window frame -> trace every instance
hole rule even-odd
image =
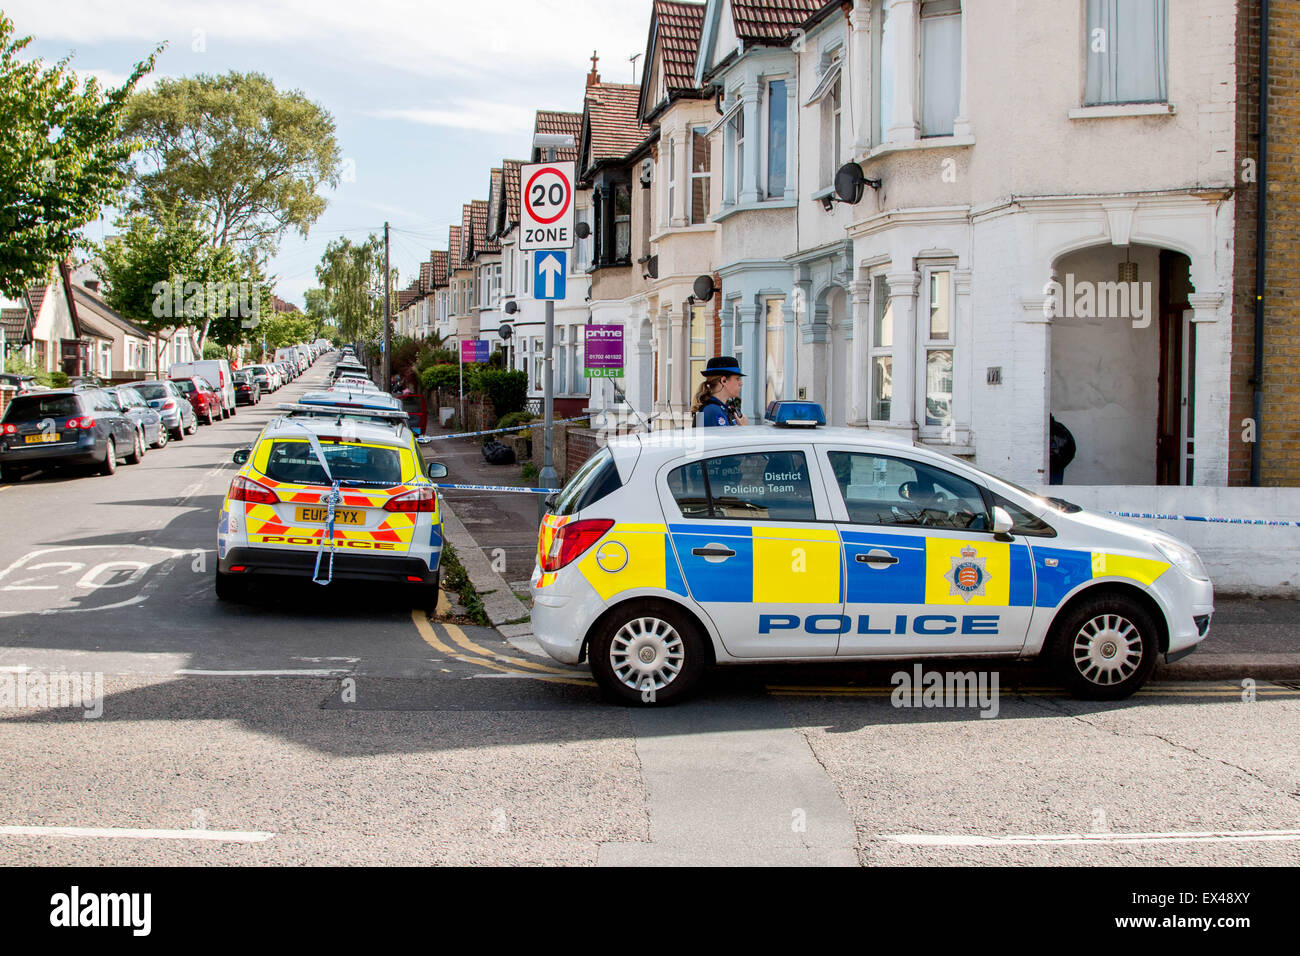
[[[674,464],[661,473],[661,500],[672,505],[676,509],[680,520],[688,521],[731,522],[780,525],[829,523],[835,520],[829,509],[830,499],[821,497],[828,493],[815,478],[815,472],[822,467],[815,449],[810,446],[781,444],[770,446],[737,446],[733,448],[716,449],[689,460]],[[718,512],[709,476],[709,462],[721,459],[760,455],[769,457],[777,454],[792,455],[797,454],[802,457],[812,517],[733,515],[726,515]],[[683,513],[670,484],[672,476],[679,471],[694,466],[699,466],[707,500],[707,513],[702,515],[688,515]]]
[[[961,0],[923,0],[917,7],[917,28],[916,33],[917,55],[917,95],[916,113],[918,129],[916,134],[921,138],[935,138],[955,135],[955,124],[960,115],[961,94],[964,74],[964,63],[961,58],[961,45],[960,38],[963,27],[964,8]],[[948,129],[938,132],[927,132],[925,125],[926,81],[925,29],[927,20],[935,20],[954,16],[957,20],[958,39],[957,82],[957,97],[951,122]]]
[[[883,423],[891,422],[894,403],[898,398],[893,392],[893,365],[897,340],[896,316],[892,312],[892,294],[888,277],[882,268],[870,274],[870,302],[868,336],[868,421]],[[890,362],[890,414],[882,417],[877,417],[876,380],[877,362],[878,358],[888,358]],[[876,333],[877,315],[882,295],[886,303],[885,308],[889,313],[890,342],[884,344],[878,342]]]
[[[946,258],[918,262],[918,268],[921,278],[920,287],[923,292],[918,298],[916,313],[916,339],[915,400],[913,406],[913,416],[918,428],[918,437],[922,440],[937,441],[952,438],[944,433],[954,428],[958,417],[957,408],[956,370],[958,361],[957,334],[956,259]],[[927,405],[929,394],[927,377],[929,353],[949,351],[952,357],[951,369],[953,380],[949,401],[949,422],[929,425]],[[932,279],[938,273],[948,273],[948,335],[937,339],[931,333],[932,297]]]
[[[686,221],[688,225],[701,225],[709,223],[710,189],[712,170],[712,155],[707,126],[693,126],[688,131],[689,152],[688,161],[689,185]],[[694,167],[695,150],[697,141],[702,142],[706,159],[706,169],[697,172]],[[696,184],[702,184],[703,202],[703,215],[698,221],[694,216]]]
[[[869,528],[884,528],[903,533],[913,532],[926,536],[937,532],[959,535],[979,534],[994,537],[993,524],[993,495],[985,482],[922,458],[912,458],[902,452],[896,453],[852,447],[838,444],[819,447],[819,464],[825,470],[827,478],[827,493],[832,496],[832,507],[837,514],[839,523]],[[921,468],[940,476],[964,483],[974,488],[981,506],[986,528],[962,528],[920,523],[899,523],[863,521],[855,518],[849,508],[848,501],[831,459],[832,454],[854,455],[897,462],[909,468],[919,477]]]
[[[791,114],[788,94],[792,78],[789,74],[763,76],[761,91],[760,154],[764,158],[762,187],[759,193],[759,201],[776,201],[783,200],[790,181],[790,158]],[[772,150],[772,109],[774,101],[773,88],[776,83],[782,84],[781,100],[784,111],[784,142],[780,155],[782,181],[780,192],[773,194],[772,189],[773,162],[778,154]]]

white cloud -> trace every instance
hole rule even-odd
[[[643,51],[651,6],[646,0],[601,0],[596,4],[573,0],[370,0],[364,3],[340,0],[223,0],[218,5],[196,0],[118,0],[109,4],[98,0],[10,0],[5,6],[20,35],[30,33],[40,40],[81,44],[134,41],[149,45],[168,38],[172,50],[189,52],[201,39],[205,55],[220,56],[222,44],[328,48],[389,70],[427,76],[459,76],[507,72],[511,77],[583,64],[593,49],[601,50],[608,68],[605,79],[625,81],[631,76],[626,57]]]
[[[468,100],[435,108],[397,108],[372,111],[367,114],[375,118],[397,120],[427,125],[506,134],[527,133],[532,130],[535,113],[533,108],[511,103],[495,103],[478,100]]]

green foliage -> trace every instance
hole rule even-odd
[[[220,359],[227,358],[226,349],[222,346],[214,342],[209,342],[204,345],[202,355],[205,360]]]
[[[524,481],[533,481],[538,477],[539,473],[535,464],[531,461],[525,461],[522,466],[521,471],[521,476]]]
[[[104,92],[94,77],[80,85],[67,57],[49,68],[41,59],[23,60],[20,55],[33,38],[14,38],[13,22],[0,11],[0,221],[0,295],[16,297],[27,284],[44,281],[51,263],[71,254],[82,226],[98,217],[103,206],[116,200],[127,180],[122,170],[137,144],[121,136],[128,95],[142,76],[151,71],[161,46],[135,66],[124,85]]]
[[[456,390],[460,384],[460,366],[451,363],[430,365],[421,374],[420,383],[424,391],[439,389]],[[466,373],[474,366],[466,366]],[[466,384],[468,392],[468,374]]]
[[[359,343],[377,343],[381,332],[384,278],[382,240],[372,233],[364,243],[355,244],[343,236],[328,245],[315,273],[322,285],[324,314],[336,327],[343,341]],[[390,301],[395,302],[397,294],[395,269],[389,276]]]
[[[52,388],[65,388],[69,386],[70,382],[69,376],[61,370],[56,370],[48,374],[48,385]]]
[[[503,350],[498,349],[490,353],[487,364],[492,367],[499,369],[504,369],[505,365],[505,354]]]
[[[494,410],[500,415],[521,411],[527,398],[528,382],[527,374],[522,371],[510,371],[488,368],[480,372],[476,377],[475,390],[485,393],[492,401]]]
[[[151,89],[131,96],[123,132],[145,143],[130,190],[130,211],[143,213],[156,221],[177,210],[187,210],[198,218],[212,247],[238,245],[261,254],[273,252],[286,231],[292,228],[304,237],[327,205],[320,187],[338,185],[339,159],[334,122],[329,113],[297,91],[281,92],[264,74],[231,72],[221,76],[204,75],[162,79]]]
[[[500,428],[507,428],[527,424],[538,417],[529,412],[525,411],[516,411],[505,414],[497,420],[495,427]],[[527,436],[528,431],[521,430],[520,434]]]
[[[210,338],[221,346],[232,347],[246,341],[261,317],[270,314],[271,298],[260,268],[251,256],[232,247],[210,247],[196,221],[166,214],[159,222],[137,214],[117,221],[122,232],[103,243],[91,245],[102,262],[106,301],[119,313],[156,335],[179,325],[193,325],[199,329],[199,341],[205,348]]]
[[[14,353],[6,358],[3,371],[16,374],[33,376],[37,383],[49,387],[53,387],[53,379],[54,373],[39,369],[34,364],[24,361],[20,353]],[[66,383],[66,375],[60,371],[58,375],[63,375]]]

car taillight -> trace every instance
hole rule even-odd
[[[165,402],[159,407],[163,410],[172,410],[177,406],[174,400],[169,400]]]
[[[561,526],[556,531],[549,550],[541,559],[541,569],[545,572],[558,571],[576,559],[587,550],[614,525],[614,521],[609,519],[585,519]]]
[[[420,512],[432,512],[436,510],[436,490],[428,487],[422,487],[399,496],[392,498],[384,505],[384,509],[393,512],[415,513]]]
[[[90,417],[84,417],[79,419],[75,418],[69,419],[67,423],[64,427],[68,430],[85,429],[93,429],[95,426],[95,420]]]
[[[232,501],[241,500],[261,504],[279,504],[279,498],[273,490],[257,482],[242,476],[237,476],[232,483],[229,496]]]
[[[3,426],[3,433],[9,435],[15,434],[17,430],[16,426],[12,424],[7,424]]]

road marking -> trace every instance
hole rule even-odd
[[[883,835],[876,838],[906,845],[969,847],[1039,845],[1117,845],[1130,844],[1300,841],[1300,830],[1255,830],[1247,831],[1058,834],[1011,835],[998,837],[964,834],[905,834]]]
[[[485,657],[463,653],[450,646],[439,637],[437,629],[442,628],[453,642],[459,643],[452,631],[458,632],[463,642],[462,647],[468,644],[476,647],[456,625],[445,622],[433,623],[424,611],[413,609],[411,615],[417,630],[424,641],[440,653],[459,661],[472,664],[507,675],[525,677],[544,682],[572,684],[591,687],[595,682],[588,678],[569,676],[569,672],[537,673],[527,670],[518,670],[516,665],[525,667],[533,663],[505,655],[495,655],[485,649],[480,649]]]
[[[260,831],[188,830],[112,828],[63,827],[53,826],[0,826],[0,835],[13,836],[35,836],[81,838],[114,838],[137,839],[188,840],[247,843],[257,843],[264,842],[274,837],[275,833]]]
[[[546,673],[569,677],[573,676],[573,671],[565,670],[541,663],[531,661],[504,654],[496,653],[473,642],[458,625],[445,621],[439,623],[446,631],[450,637],[456,644],[465,649],[496,661]]]
[[[319,678],[336,678],[348,676],[350,671],[342,669],[275,669],[253,670],[217,670],[184,669],[173,672],[174,676],[250,677],[296,677]]]
[[[878,697],[891,697],[898,688],[878,686],[765,685],[767,692],[775,696]],[[1136,692],[1133,697],[1183,697],[1217,699],[1240,699],[1245,689],[1238,684],[1198,686],[1179,685],[1167,686],[1149,685]],[[1068,697],[1068,692],[1061,688],[1007,688],[1000,692],[1003,697]],[[1253,691],[1256,697],[1300,697],[1300,690],[1274,684],[1256,686]]]

